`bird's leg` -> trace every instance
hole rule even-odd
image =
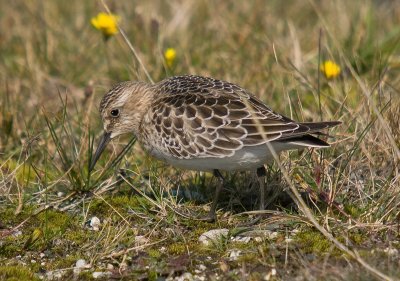
[[[262,167],[257,168],[256,172],[257,178],[259,184],[260,192],[259,201],[260,199],[259,206],[259,210],[262,211],[265,209],[265,184],[266,170],[264,166],[260,166]],[[242,226],[247,226],[245,227],[251,226],[259,222],[262,216],[262,214],[258,214],[257,217],[243,224]]]
[[[218,180],[219,181],[215,191],[214,198],[208,215],[204,219],[205,221],[210,222],[214,222],[216,219],[216,214],[215,214],[218,201],[220,193],[224,186],[224,182],[225,180],[219,170],[216,169],[212,171],[214,175]]]
[[[265,209],[265,184],[266,170],[264,166],[258,168],[256,173],[259,184],[260,192],[260,203],[259,207],[260,211],[261,211]]]

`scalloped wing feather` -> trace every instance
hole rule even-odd
[[[331,125],[314,125],[319,123],[298,123],[282,115],[276,113],[254,96],[242,88],[234,84],[210,78],[195,76],[178,76],[161,81],[157,86],[157,95],[150,108],[150,114],[155,130],[152,136],[156,135],[162,148],[179,159],[185,159],[215,157],[221,158],[231,156],[237,151],[246,146],[254,146],[280,140],[285,140],[315,132]]]

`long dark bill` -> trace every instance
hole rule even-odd
[[[91,160],[91,165],[90,163],[89,171],[92,171],[96,163],[100,157],[105,148],[110,141],[111,139],[111,133],[104,132],[104,133],[99,143],[95,153]]]

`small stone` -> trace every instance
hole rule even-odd
[[[293,242],[293,238],[286,238],[285,241],[287,243],[292,243]]]
[[[46,272],[46,278],[44,279],[49,280],[57,280],[61,279],[66,272],[67,271],[55,270],[54,271],[50,271]]]
[[[111,274],[108,272],[93,272],[92,275],[94,279],[103,278],[107,277],[107,276]]]
[[[271,232],[268,238],[270,239],[274,239],[278,237],[278,232]]]
[[[206,277],[204,276],[196,276],[198,275],[194,276],[194,279],[200,281],[205,281],[206,279]]]
[[[20,230],[16,230],[18,231],[14,231],[12,235],[14,236],[12,237],[18,237],[22,235],[22,231]]]
[[[61,279],[63,275],[63,272],[61,271],[56,271],[53,276],[56,278],[54,279]]]
[[[240,236],[232,238],[232,241],[235,242],[246,243],[250,242],[251,238],[252,237],[245,236],[241,237]]]
[[[97,231],[99,231],[101,224],[101,222],[99,218],[95,216],[93,217],[89,220],[89,224],[92,229],[92,230]]]
[[[398,250],[394,248],[392,248],[388,247],[384,249],[384,252],[389,256],[394,257],[398,255]]]
[[[272,268],[271,271],[264,276],[264,280],[267,281],[271,280],[271,279],[274,275],[275,277],[277,273],[275,268]]]
[[[36,262],[36,260],[32,259],[30,262],[33,264],[37,263]]]
[[[232,250],[229,255],[229,259],[232,261],[236,261],[241,254],[242,251],[240,250]]]
[[[203,264],[201,264],[198,266],[199,270],[204,271],[208,268]]]
[[[254,238],[257,237],[265,238],[269,239],[273,239],[277,237],[278,236],[278,232],[269,230],[267,229],[263,229],[265,230],[253,230],[247,231],[241,234],[244,236],[244,235],[250,237]]]
[[[141,246],[146,244],[149,243],[149,239],[147,237],[143,236],[136,236],[135,239],[135,246]]]
[[[88,268],[88,265],[84,259],[80,259],[78,260],[77,260],[74,268],[73,271],[74,274],[77,275],[83,270],[81,269]]]
[[[39,254],[40,258],[44,258],[46,255],[43,253],[41,253]]]
[[[221,271],[225,273],[229,271],[229,267],[227,263],[226,262],[222,260],[222,261],[219,262],[219,264]]]
[[[107,266],[107,270],[111,271],[112,269],[113,271],[114,267],[112,264],[108,263]]]
[[[225,229],[214,229],[206,232],[201,235],[198,240],[199,240],[199,242],[205,245],[211,245],[213,241],[214,242],[223,237],[228,235],[229,230],[224,228]]]
[[[193,275],[191,273],[187,272],[185,273],[175,279],[178,281],[190,281],[194,280]]]
[[[80,259],[76,261],[76,263],[75,267],[78,268],[82,268],[86,267],[87,264],[85,260],[84,259]]]
[[[59,197],[59,198],[64,196],[65,194],[66,193],[60,191],[58,192],[57,193],[57,197]]]

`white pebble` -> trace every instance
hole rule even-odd
[[[85,260],[84,259],[80,259],[76,261],[75,268],[82,268],[86,267],[87,264]]]
[[[91,218],[90,221],[89,225],[91,226],[92,230],[97,231],[99,231],[101,223],[100,219],[97,217],[95,216]]]
[[[241,237],[240,236],[232,238],[232,241],[235,242],[246,243],[250,242],[251,238],[252,237],[245,236]]]
[[[83,270],[82,269],[89,267],[88,266],[85,260],[83,259],[79,259],[78,261],[77,259],[75,266],[73,270],[73,273],[76,275],[81,274],[79,273]]]
[[[149,239],[147,237],[143,236],[136,236],[135,239],[135,246],[139,246],[144,245],[148,243],[149,243]]]
[[[188,273],[185,273],[180,276],[175,280],[179,281],[190,281],[194,280],[193,275],[191,273],[187,272]]]
[[[46,274],[46,280],[57,280],[61,279],[66,272],[67,271],[56,270],[54,271],[48,271]]]
[[[108,263],[107,266],[107,270],[113,270],[114,268],[114,266],[112,264]]]
[[[272,268],[270,272],[265,275],[264,278],[265,281],[268,281],[272,278],[270,277],[276,276],[277,273],[275,268]]]
[[[398,255],[398,250],[396,248],[392,248],[386,247],[388,248],[384,249],[384,251],[388,256],[392,256],[393,257]]]
[[[226,237],[228,234],[229,230],[224,228],[225,229],[214,229],[206,232],[201,235],[198,240],[199,240],[199,242],[205,245],[209,245],[216,241],[224,236]]]
[[[22,235],[22,231],[18,230],[12,233],[14,234],[11,234],[15,237],[21,236]]]
[[[92,275],[94,279],[107,277],[107,276],[111,274],[108,272],[93,272]]]
[[[232,261],[236,261],[241,254],[242,251],[240,250],[232,250],[229,255],[230,260]]]

